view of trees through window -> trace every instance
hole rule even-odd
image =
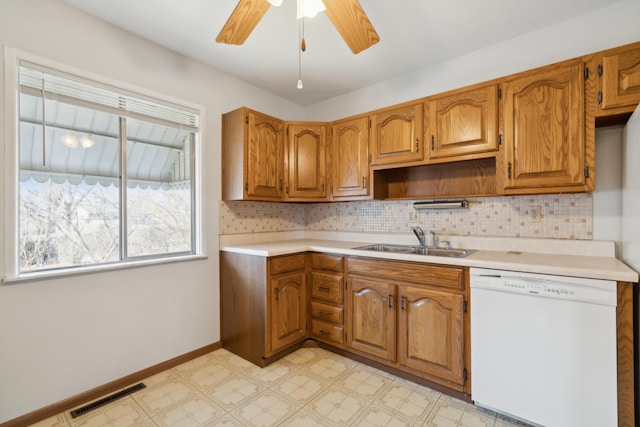
[[[78,94],[86,85],[29,69],[21,70],[19,145],[18,230],[18,259],[20,272],[119,262],[139,258],[147,258],[194,252],[194,225],[193,150],[198,127],[171,122],[175,111],[164,112],[161,105],[150,104],[146,99],[141,113],[136,114],[86,99],[79,100],[65,93]],[[54,78],[49,90],[38,90],[38,85],[46,88],[47,78]],[[107,93],[114,96],[119,104],[127,105],[116,94]]]

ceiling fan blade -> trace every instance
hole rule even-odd
[[[323,0],[326,10],[327,15],[353,53],[356,54],[366,49],[379,42],[380,38],[357,0]]]
[[[220,43],[240,45],[244,43],[253,30],[269,8],[271,4],[266,0],[240,0],[238,4],[222,29],[216,38],[216,42]]]

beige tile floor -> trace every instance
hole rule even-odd
[[[425,387],[319,348],[303,348],[262,369],[223,349],[218,350],[143,380],[147,388],[74,419],[66,412],[35,424],[39,427],[68,426],[112,426],[116,427],[135,426],[330,426],[431,426],[510,427],[523,425]]]

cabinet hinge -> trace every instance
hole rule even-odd
[[[584,176],[585,178],[589,178],[589,168],[590,167],[586,166],[584,168]]]
[[[584,78],[586,81],[589,77],[589,69],[590,68],[586,67],[584,69]]]
[[[602,93],[600,90],[597,95],[597,100],[598,104],[601,104],[602,102]]]
[[[466,381],[468,377],[467,369],[465,367],[463,370],[463,380],[465,380]]]
[[[498,99],[502,99],[502,90],[500,87],[497,92],[497,95]]]
[[[248,124],[249,124],[249,119],[248,115],[246,116],[245,117],[245,123]]]
[[[498,145],[502,145],[502,136],[500,133],[498,136]]]
[[[598,64],[597,69],[598,76],[600,76],[601,77],[603,73],[603,68],[602,64]]]
[[[466,313],[467,313],[468,308],[468,304],[467,301],[463,301],[463,312]]]

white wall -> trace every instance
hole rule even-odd
[[[631,267],[640,272],[640,173],[638,161],[640,158],[640,106],[630,118],[624,129],[623,146],[625,158],[623,165],[623,198],[622,202],[623,216],[623,221],[622,230],[623,234],[622,255],[623,260]]]
[[[220,195],[220,115],[243,105],[291,119],[304,119],[304,109],[220,72],[141,39],[76,10],[58,0],[0,0],[0,46],[7,46],[90,72],[206,107],[203,141],[205,232],[204,240],[208,259],[9,285],[0,285],[0,423],[206,345],[219,341],[218,214]],[[4,190],[0,190],[0,223],[4,225],[5,210],[9,208],[4,202]],[[0,126],[4,146],[5,113],[3,101],[0,105]],[[0,272],[4,270],[4,243],[0,247]],[[4,172],[0,172],[0,189],[5,189]],[[0,226],[0,242],[4,242],[4,226]],[[4,84],[0,83],[0,98],[4,99]],[[0,150],[0,165],[4,165],[4,150]],[[0,70],[0,82],[4,82],[4,66]]]
[[[604,9],[534,32],[426,68],[319,103],[307,108],[308,119],[329,121],[344,117],[454,89],[579,56],[630,43],[640,41],[640,26],[637,21],[640,16],[640,0],[626,0]],[[500,25],[500,22],[488,22],[487,25]],[[419,45],[416,45],[416,55],[420,54]]]
[[[622,138],[623,126],[611,127],[596,129],[596,189],[593,193],[593,240],[610,240],[615,241],[619,252],[622,239],[622,183],[623,175],[621,166],[623,162]]]

